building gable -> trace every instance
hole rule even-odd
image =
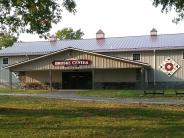
[[[73,48],[68,48],[63,50],[55,52],[36,58],[26,61],[14,64],[6,67],[7,68],[11,69],[13,71],[28,71],[33,70],[31,71],[44,70],[68,70],[87,69],[113,69],[132,68],[136,68],[149,67],[149,65],[145,63],[130,60],[126,59],[113,57],[96,53],[82,50]],[[58,62],[57,63],[57,64],[54,63]],[[67,64],[70,63],[70,65]]]

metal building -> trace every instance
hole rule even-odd
[[[19,83],[23,85],[31,83],[38,83],[61,89],[81,89],[104,88],[130,88],[148,86],[161,85],[168,87],[183,86],[184,82],[184,69],[183,71],[184,63],[184,34],[157,35],[156,29],[152,29],[149,35],[112,38],[105,38],[105,34],[101,30],[97,32],[95,39],[73,40],[51,41],[38,42],[18,43],[15,44],[11,47],[1,50],[0,53],[1,60],[0,65],[1,66],[0,77],[1,84],[14,84]]]

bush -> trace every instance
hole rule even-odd
[[[48,88],[48,86],[47,85],[35,82],[33,83],[26,83],[23,87],[26,89],[36,89],[37,90],[42,89],[47,90]]]

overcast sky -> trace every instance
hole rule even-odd
[[[166,14],[161,12],[161,7],[155,8],[152,4],[152,0],[76,0],[77,6],[77,11],[76,15],[71,14],[65,11],[63,12],[63,16],[62,20],[58,25],[54,25],[50,33],[53,34],[58,30],[67,27],[71,27],[75,30],[81,28],[85,35],[83,38],[87,39],[88,38],[95,38],[95,35],[98,30],[101,29],[105,32],[106,37],[118,37],[129,36],[144,35],[148,35],[151,29],[154,27],[157,29],[159,34],[167,34],[180,33],[184,33],[184,20],[177,25],[172,23],[172,19],[177,15],[174,12]],[[36,35],[21,34],[19,39],[22,41],[37,41],[42,40]]]

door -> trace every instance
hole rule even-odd
[[[64,89],[91,89],[92,87],[92,72],[63,72],[62,74],[63,86],[62,84],[63,88]]]

